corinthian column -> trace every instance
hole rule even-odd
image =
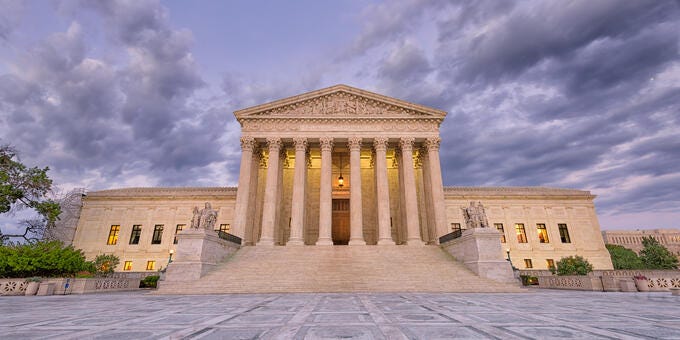
[[[437,234],[434,242],[438,242],[438,237],[445,235],[447,233],[446,216],[442,178],[439,153],[439,148],[441,139],[438,137],[430,137],[425,142],[428,154],[428,163],[431,187],[430,191],[431,195],[432,206],[434,217],[435,229]]]
[[[349,245],[366,245],[363,235],[362,212],[362,190],[361,171],[360,167],[361,157],[360,152],[362,139],[359,137],[351,137],[348,141],[350,152],[350,222],[350,238]]]
[[[408,245],[423,245],[420,235],[419,220],[417,200],[413,154],[413,147],[414,137],[405,137],[400,139],[400,146],[402,155],[401,160],[403,164],[402,168],[403,170],[404,198],[406,217],[406,228],[407,234],[406,241]]]
[[[276,217],[276,211],[278,204],[277,199],[279,178],[280,154],[282,142],[280,138],[267,138],[269,156],[263,209],[262,224],[262,233],[258,245],[274,245],[274,233]]]
[[[319,237],[315,245],[333,245],[332,238],[332,189],[331,185],[332,169],[332,162],[331,158],[333,145],[333,138],[329,137],[320,137],[321,159],[320,190],[319,209]]]
[[[388,139],[385,137],[378,137],[374,139],[376,180],[377,190],[376,196],[378,213],[378,245],[394,245],[395,243],[392,238],[391,233],[389,195],[389,187],[387,174],[386,153]]]
[[[245,231],[249,213],[250,186],[251,182],[253,149],[254,149],[255,142],[254,138],[247,136],[242,136],[240,140],[242,151],[239,179],[235,208],[235,213],[233,225],[233,234],[245,240]]]
[[[306,170],[307,166],[306,155],[307,142],[306,138],[293,138],[295,149],[295,163],[293,187],[292,197],[291,224],[290,238],[286,245],[304,245],[303,232],[304,226],[305,206]]]

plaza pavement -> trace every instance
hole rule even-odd
[[[202,339],[409,339],[498,338],[502,339],[557,338],[595,339],[600,338],[630,339],[637,338],[680,339],[680,298],[667,292],[651,293],[612,293],[538,290],[532,288],[526,293],[504,294],[379,293],[369,294],[254,294],[159,296],[144,292],[34,297],[0,297],[0,339],[52,338],[57,339],[132,339],[179,338]]]

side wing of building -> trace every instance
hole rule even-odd
[[[594,196],[588,191],[565,189],[534,187],[445,187],[445,195],[447,218],[450,229],[465,228],[465,223],[461,208],[469,206],[470,201],[479,201],[484,205],[490,227],[495,227],[504,234],[501,239],[504,258],[510,256],[513,265],[520,269],[547,269],[551,263],[556,263],[563,257],[574,255],[584,256],[597,270],[613,269],[611,259],[602,239],[598,220],[593,203]]]
[[[236,193],[236,188],[213,187],[214,188],[130,188],[89,192],[83,200],[82,210],[73,242],[74,247],[83,250],[86,257],[91,260],[100,254],[115,254],[121,260],[117,270],[136,271],[155,271],[167,266],[171,251],[175,249],[175,235],[182,230],[190,227],[194,207],[202,208],[206,202],[210,202],[213,208],[219,211],[215,229],[228,230],[232,222]]]

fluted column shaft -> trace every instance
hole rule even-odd
[[[406,210],[406,227],[407,235],[406,239],[408,245],[422,245],[423,243],[420,236],[419,219],[417,199],[413,153],[413,146],[414,138],[410,137],[405,137],[400,140],[401,151],[402,155],[401,160],[403,164],[404,201]]]
[[[332,186],[332,158],[333,138],[329,137],[320,137],[321,161],[320,188],[319,211],[319,237],[315,245],[332,245]]]
[[[438,242],[438,238],[444,235],[448,232],[446,220],[446,215],[442,177],[439,153],[439,148],[441,139],[438,137],[433,137],[426,140],[426,146],[428,154],[428,162],[431,187],[430,191],[435,224],[435,228],[437,235],[434,241]]]
[[[264,201],[262,223],[262,232],[258,245],[274,245],[274,233],[276,217],[276,210],[278,206],[277,198],[278,194],[279,172],[281,144],[280,138],[267,138],[269,155]]]
[[[306,138],[294,138],[295,154],[295,163],[293,187],[292,197],[290,238],[286,245],[304,245],[303,233],[304,225],[305,208],[306,170],[307,166],[306,155],[307,142]]]
[[[350,152],[350,238],[349,245],[365,245],[366,243],[363,236],[362,205],[362,198],[361,163],[361,153],[360,155],[362,139],[359,137],[351,137],[348,141]]]
[[[242,154],[240,166],[239,180],[236,200],[235,205],[235,213],[232,230],[233,234],[245,240],[245,235],[247,220],[250,211],[249,207],[250,189],[252,169],[252,163],[253,151],[255,144],[254,138],[246,136],[242,136],[240,141],[242,150]]]
[[[377,190],[376,195],[378,215],[378,245],[394,245],[395,243],[392,238],[391,232],[390,217],[389,190],[389,186],[387,172],[386,152],[388,139],[384,137],[378,137],[374,139],[375,157],[376,184]]]

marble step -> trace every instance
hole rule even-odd
[[[379,246],[287,247],[277,246],[271,247],[251,246],[242,248],[233,256],[222,263],[212,272],[195,282],[161,282],[158,293],[163,294],[267,293],[290,292],[513,292],[522,291],[519,287],[480,278],[437,246]]]

